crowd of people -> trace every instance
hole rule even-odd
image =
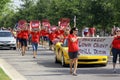
[[[82,33],[82,37],[95,37],[96,35],[96,28],[94,27],[89,27],[91,28],[85,27],[83,27]]]
[[[66,38],[66,34],[68,34],[68,31],[71,29],[67,27],[62,28],[60,27],[53,27],[49,28],[45,26],[40,27],[36,28],[33,28],[31,29],[27,26],[25,26],[21,28],[18,28],[16,32],[17,48],[19,51],[20,49],[23,57],[25,54],[26,48],[27,50],[27,46],[28,40],[32,46],[33,50],[33,58],[37,58],[36,57],[38,46],[39,43],[40,45],[41,43],[42,47],[46,48],[47,44],[48,42],[49,44],[49,49],[52,50],[53,50],[53,47],[55,43],[59,41],[62,42],[64,42],[62,41]]]
[[[78,50],[79,50],[78,41],[78,37],[77,39],[78,33],[78,29],[75,27],[71,28],[67,26],[68,27],[53,26],[48,28],[47,26],[41,26],[37,28],[33,28],[27,27],[29,26],[25,24],[22,28],[17,28],[17,30],[16,31],[9,29],[7,30],[10,30],[13,34],[16,39],[17,43],[17,50],[21,51],[22,56],[24,56],[28,47],[28,40],[30,45],[31,43],[33,50],[33,58],[36,58],[37,54],[38,46],[40,43],[42,46],[42,47],[46,48],[48,42],[49,44],[49,49],[52,50],[53,50],[54,45],[58,42],[64,42],[64,40],[68,39],[68,52],[70,60],[70,73],[71,73],[76,76],[77,75],[76,71],[77,69],[78,53],[79,55]],[[111,49],[113,57],[113,71],[116,72],[116,68],[117,58],[119,54],[119,63],[120,61],[120,28],[114,28],[116,29],[112,30],[112,35],[114,38],[114,39],[111,46],[112,49]],[[93,27],[87,28],[89,27],[84,27],[84,29],[82,31],[82,37],[95,37],[96,29]],[[74,69],[72,72],[72,67],[74,64]]]

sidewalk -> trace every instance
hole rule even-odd
[[[16,70],[16,69],[5,61],[6,60],[0,59],[0,66],[4,71],[10,78],[10,79],[15,80],[28,80],[26,78],[17,71]]]

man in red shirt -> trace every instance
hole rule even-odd
[[[78,60],[78,52],[79,48],[78,43],[77,32],[78,34],[78,29],[74,27],[75,28],[72,28],[69,35],[68,36],[68,50],[70,61],[70,73],[71,73],[75,76],[77,76],[76,69],[77,71],[77,66],[78,62],[77,64]],[[72,71],[72,67],[74,63],[74,71]]]

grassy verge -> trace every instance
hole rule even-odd
[[[0,80],[11,80],[5,73],[0,67]]]

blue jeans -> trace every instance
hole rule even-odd
[[[38,47],[38,43],[32,42],[32,45],[33,51],[37,51]]]
[[[120,58],[120,49],[112,48],[113,61],[114,64],[115,62],[116,64],[117,60],[118,55],[119,57]],[[119,60],[120,62],[120,59],[119,58]]]

